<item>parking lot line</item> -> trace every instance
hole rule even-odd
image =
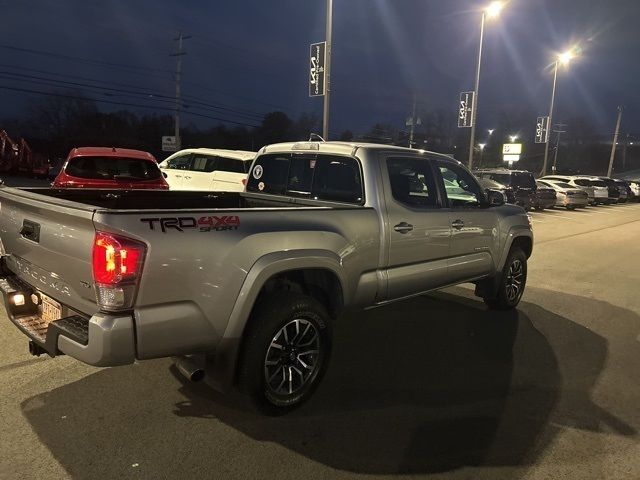
[[[547,218],[562,218],[571,220],[575,220],[577,218],[554,213],[549,212],[549,213],[547,216]]]

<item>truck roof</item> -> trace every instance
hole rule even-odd
[[[131,149],[111,147],[78,147],[71,150],[68,157],[69,158],[80,156],[91,156],[114,157],[124,157],[150,160],[155,162],[155,158],[151,153],[143,151]]]
[[[258,153],[280,153],[296,151],[297,152],[320,152],[329,154],[346,155],[353,155],[357,149],[378,150],[394,150],[415,153],[427,153],[455,163],[461,163],[450,156],[443,154],[420,149],[413,149],[393,145],[358,142],[324,141],[303,141],[299,142],[288,142],[269,145],[262,148]]]

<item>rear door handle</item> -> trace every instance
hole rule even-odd
[[[185,176],[184,178],[188,180],[189,180],[193,177],[189,176]]]
[[[409,224],[406,222],[402,222],[394,226],[394,230],[397,232],[404,234],[409,232],[413,230],[413,225]]]
[[[451,225],[454,228],[458,230],[462,229],[464,227],[464,223],[463,221],[458,219],[458,220],[453,221]]]

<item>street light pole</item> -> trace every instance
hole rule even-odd
[[[323,138],[327,141],[329,138],[329,112],[330,102],[331,80],[331,67],[332,45],[332,24],[333,0],[327,0],[326,35],[325,69],[326,91],[324,96],[323,113]]]
[[[472,107],[471,126],[468,166],[469,170],[471,170],[473,166],[473,162],[475,141],[475,137],[477,113],[479,98],[479,92],[480,74],[482,57],[484,30],[486,16],[486,12],[483,11],[481,20],[480,39],[476,72],[474,95],[474,99]]]
[[[549,150],[549,146],[550,140],[552,127],[555,98],[556,93],[557,77],[559,60],[556,60],[554,66],[554,76],[552,93],[551,102],[548,119],[546,137],[545,146],[544,163],[543,161],[542,177],[546,176],[547,170]]]

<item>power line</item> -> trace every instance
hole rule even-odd
[[[151,71],[173,74],[170,70],[161,69],[152,67],[145,67],[138,65],[125,64],[91,59],[80,57],[76,57],[58,53],[18,47],[12,45],[0,44],[0,48],[19,52],[51,57],[74,61],[79,61],[84,63],[97,65],[130,69],[134,70]]]
[[[129,84],[73,75],[63,74],[49,71],[30,68],[7,64],[0,64],[0,68],[8,68],[22,71],[23,70],[27,71],[77,80],[81,80],[108,85],[112,85],[140,90],[145,90],[139,94],[175,99],[175,97],[167,92],[161,93],[150,91],[145,87]],[[253,116],[263,118],[265,113],[245,109],[231,106],[227,104],[219,103],[214,104],[203,101],[199,97],[192,95],[182,95],[182,97],[192,102],[213,108],[242,113],[248,116]],[[46,80],[91,88],[110,89],[124,93],[134,93],[132,92],[126,92],[122,90],[77,82],[72,82],[61,80],[45,78]],[[26,77],[26,74],[21,73],[5,72],[8,74]],[[44,77],[31,76],[30,78],[45,79]]]
[[[167,111],[174,112],[173,108],[146,105],[128,103],[90,98],[82,96],[40,91],[28,89],[0,85],[0,89],[5,90],[36,94],[57,97],[91,101],[97,103],[126,106],[156,110]],[[258,125],[249,124],[218,117],[215,117],[195,112],[185,111],[184,113],[194,116],[205,118],[225,123],[227,123],[254,128],[258,128]]]
[[[97,86],[80,82],[74,82],[18,73],[0,71],[0,78],[7,80],[19,80],[14,77],[20,77],[20,81],[36,84],[58,87],[62,86],[67,87],[72,86],[92,89],[101,92],[116,92],[116,94],[106,93],[102,94],[112,96],[120,96],[140,99],[141,96],[148,100],[162,102],[175,102],[175,96],[152,92],[140,92],[129,90],[107,87]],[[261,120],[265,114],[251,113],[245,113],[242,111],[204,102],[198,100],[194,100],[189,103],[181,102],[181,106],[185,108],[199,108],[205,110],[220,110],[228,112],[235,116],[242,117],[251,120]]]

